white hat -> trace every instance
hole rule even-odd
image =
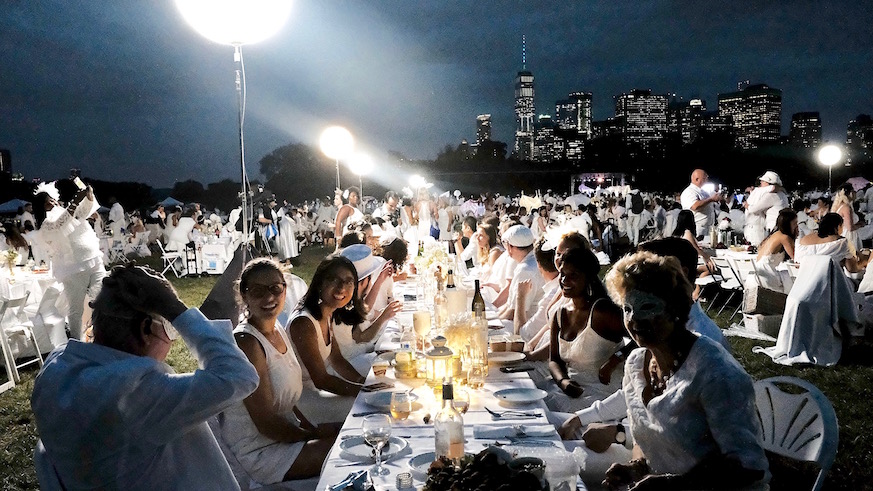
[[[527,226],[521,225],[514,225],[508,229],[503,233],[502,240],[515,247],[522,248],[530,247],[534,242],[534,237],[531,230]]]
[[[373,255],[371,247],[361,244],[355,244],[342,249],[340,254],[353,262],[358,276],[358,280],[360,281],[378,271],[379,271],[386,262],[383,258]]]
[[[767,182],[771,184],[782,185],[782,181],[778,174],[772,171],[766,171],[763,175],[759,177],[759,180]]]

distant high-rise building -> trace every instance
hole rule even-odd
[[[622,134],[625,124],[625,117],[612,117],[605,120],[592,122],[592,134],[593,138],[599,138],[618,135]]]
[[[515,106],[516,122],[515,145],[514,149],[517,157],[522,160],[531,159],[533,154],[533,138],[534,134],[533,129],[535,112],[534,99],[534,77],[532,73],[528,71],[522,71],[517,74],[515,85]]]
[[[703,115],[706,111],[706,104],[704,100],[698,99],[692,99],[688,101],[678,100],[673,100],[668,104],[667,113],[667,131],[680,136],[683,145],[687,145],[697,140],[702,121]]]
[[[859,149],[873,150],[873,119],[870,115],[862,114],[849,122],[847,126],[847,136],[846,143],[850,148]]]
[[[745,82],[739,86],[744,88],[735,92],[718,94],[718,111],[721,116],[729,116],[736,131],[736,143],[738,147],[745,149],[755,148],[763,142],[776,142],[780,139],[781,131],[781,119],[782,91],[763,84],[745,86]]]
[[[822,128],[819,112],[800,112],[792,115],[789,133],[789,142],[795,146],[807,148],[813,148],[818,146],[821,142]]]
[[[615,114],[617,118],[624,118],[624,126],[622,132],[626,142],[639,144],[646,149],[652,141],[663,138],[667,129],[667,95],[653,95],[650,90],[634,90],[630,92],[615,96]]]
[[[533,149],[532,160],[539,162],[551,162],[557,160],[563,155],[564,145],[563,139],[556,137],[556,125],[550,115],[540,115],[537,122],[534,126],[534,145]]]
[[[560,100],[556,102],[555,121],[558,127],[564,130],[572,130],[586,138],[590,138],[592,134],[591,126],[592,120],[591,106],[592,100],[592,94],[587,92],[574,92],[569,94],[568,99]]]
[[[480,145],[487,140],[491,140],[491,114],[483,114],[477,116],[476,127],[476,146]]]
[[[526,69],[526,39],[523,35],[522,46],[522,71],[518,72],[515,82],[515,102],[516,128],[514,152],[517,158],[523,160],[532,159],[534,144],[534,119],[535,115],[534,94],[534,75]]]
[[[10,173],[12,172],[11,157],[10,151],[6,149],[0,149],[0,172]]]

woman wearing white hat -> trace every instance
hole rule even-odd
[[[746,209],[746,223],[744,232],[746,240],[752,245],[757,247],[775,227],[777,217],[782,209],[789,207],[789,203],[779,175],[772,171],[766,171],[759,179],[759,186],[750,193],[744,205]]]

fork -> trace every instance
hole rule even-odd
[[[538,412],[528,412],[515,410],[497,411],[492,410],[487,407],[483,407],[493,418],[497,419],[506,417],[507,418],[536,418],[542,415]]]

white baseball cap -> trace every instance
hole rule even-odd
[[[781,179],[779,175],[773,171],[766,171],[763,175],[759,177],[759,180],[767,182],[771,184],[782,185]]]

